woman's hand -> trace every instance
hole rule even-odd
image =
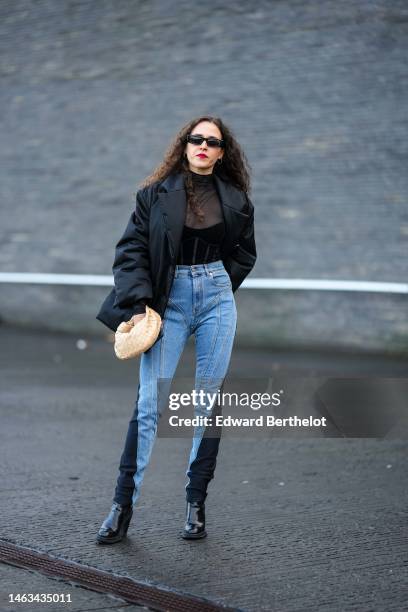
[[[133,315],[131,319],[130,320],[132,321],[134,325],[144,318],[146,315],[146,313],[139,313],[141,314],[137,314]]]

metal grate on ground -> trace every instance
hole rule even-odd
[[[27,569],[35,570],[45,575],[59,578],[89,589],[106,594],[111,594],[123,599],[129,603],[142,605],[152,610],[163,612],[240,612],[238,608],[232,608],[192,595],[181,593],[169,588],[150,584],[115,574],[63,559],[0,539],[0,561],[8,564]]]

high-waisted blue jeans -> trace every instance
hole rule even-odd
[[[121,458],[114,500],[122,505],[135,504],[139,496],[145,469],[149,461],[156,434],[159,415],[157,389],[158,379],[172,380],[187,340],[192,333],[195,337],[196,356],[195,389],[202,389],[205,381],[218,382],[217,388],[222,390],[222,384],[228,369],[236,330],[237,310],[229,276],[221,260],[205,264],[187,265],[177,265],[167,307],[163,319],[163,336],[147,351],[141,355],[139,381],[134,413],[130,421],[124,449]],[[190,502],[196,501],[203,502],[207,495],[207,485],[214,476],[220,437],[205,437],[203,427],[196,427],[187,469],[186,499]],[[195,414],[201,413],[202,406],[195,407]],[[212,386],[211,391],[217,392]]]

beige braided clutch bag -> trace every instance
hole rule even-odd
[[[146,305],[146,314],[140,321],[134,324],[132,320],[120,323],[115,333],[115,340],[114,347],[115,353],[118,358],[123,360],[135,357],[148,350],[155,342],[160,332],[161,322],[161,316],[154,310]]]

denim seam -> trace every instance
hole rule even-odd
[[[214,333],[213,338],[213,339],[210,351],[210,357],[208,360],[207,366],[204,372],[204,373],[200,375],[204,378],[206,378],[209,367],[211,363],[212,356],[214,352],[215,343],[216,343],[219,331],[220,325],[220,295],[222,294],[218,294],[217,299],[218,297],[217,306],[217,324],[216,333]]]
[[[189,328],[189,324],[186,317],[185,313],[181,307],[175,302],[170,298],[169,297],[168,303],[169,303],[182,314],[184,321],[187,327],[188,330]]]
[[[231,287],[231,281],[222,284],[218,284],[215,280],[216,279],[212,278],[213,285],[218,288],[226,288]]]
[[[224,267],[220,270],[224,273],[218,276],[213,276],[211,273],[212,271],[209,271],[208,275],[214,285],[218,287],[225,287],[230,286],[232,285],[230,277]],[[225,282],[219,283],[217,283],[217,278],[219,278]],[[213,271],[215,272],[219,270],[218,268],[214,270]]]
[[[222,349],[219,354],[222,355],[224,355],[224,348],[227,341],[229,337],[233,335],[233,331],[235,326],[235,321],[234,324],[229,327],[228,332],[227,332],[223,341],[222,348]],[[216,363],[217,368],[213,368],[216,370],[218,368],[219,362],[218,360],[217,365]],[[233,345],[235,335],[235,333],[233,337],[232,343]]]
[[[237,316],[236,309],[236,305],[233,311],[235,315],[233,318],[233,323],[228,330],[223,341],[222,348],[220,352],[219,353],[219,359],[217,363],[213,367],[213,372],[217,371],[219,363],[221,358],[224,354],[224,348],[227,341],[230,336],[232,335],[234,328],[236,328]],[[233,341],[234,343],[235,334],[234,332]],[[220,311],[220,307],[219,305],[218,312]],[[233,306],[234,304],[235,306],[235,300],[233,300],[234,302]],[[219,318],[220,320],[220,315]]]
[[[142,481],[138,486],[136,481],[137,481],[139,475],[140,465],[140,456],[142,455],[139,445],[141,440],[139,431],[140,421],[142,416],[139,410],[138,413],[138,425],[137,448],[137,458],[139,458],[139,466],[136,459],[136,469],[133,476],[134,484],[134,489],[132,497],[132,505],[134,507],[140,496],[140,492]],[[154,396],[154,355],[154,351],[152,351],[150,361],[150,373],[149,382],[150,392],[147,398],[147,402],[151,401]],[[159,357],[160,358],[162,347],[162,339],[159,341],[161,342],[160,346]],[[148,456],[148,450],[145,449],[145,455]],[[151,406],[148,406],[148,410],[150,410]],[[153,437],[154,441],[155,434],[154,432]],[[157,380],[156,383],[157,386]]]
[[[200,312],[200,319],[203,314],[204,314],[217,303],[217,300],[219,302],[222,295],[225,291],[230,291],[230,287],[228,286],[222,289],[219,286],[219,289],[221,289],[217,294],[217,295],[213,297],[210,301],[206,303],[206,305],[205,309]],[[194,327],[194,329],[199,322],[199,319]]]
[[[162,376],[164,369],[163,365],[165,352],[164,350],[165,338],[166,334],[165,333],[166,321],[164,318],[163,323],[163,334],[161,339],[160,352],[158,379],[162,378]],[[157,387],[157,380],[156,382],[156,389]],[[153,374],[152,372],[152,376],[153,378]]]

